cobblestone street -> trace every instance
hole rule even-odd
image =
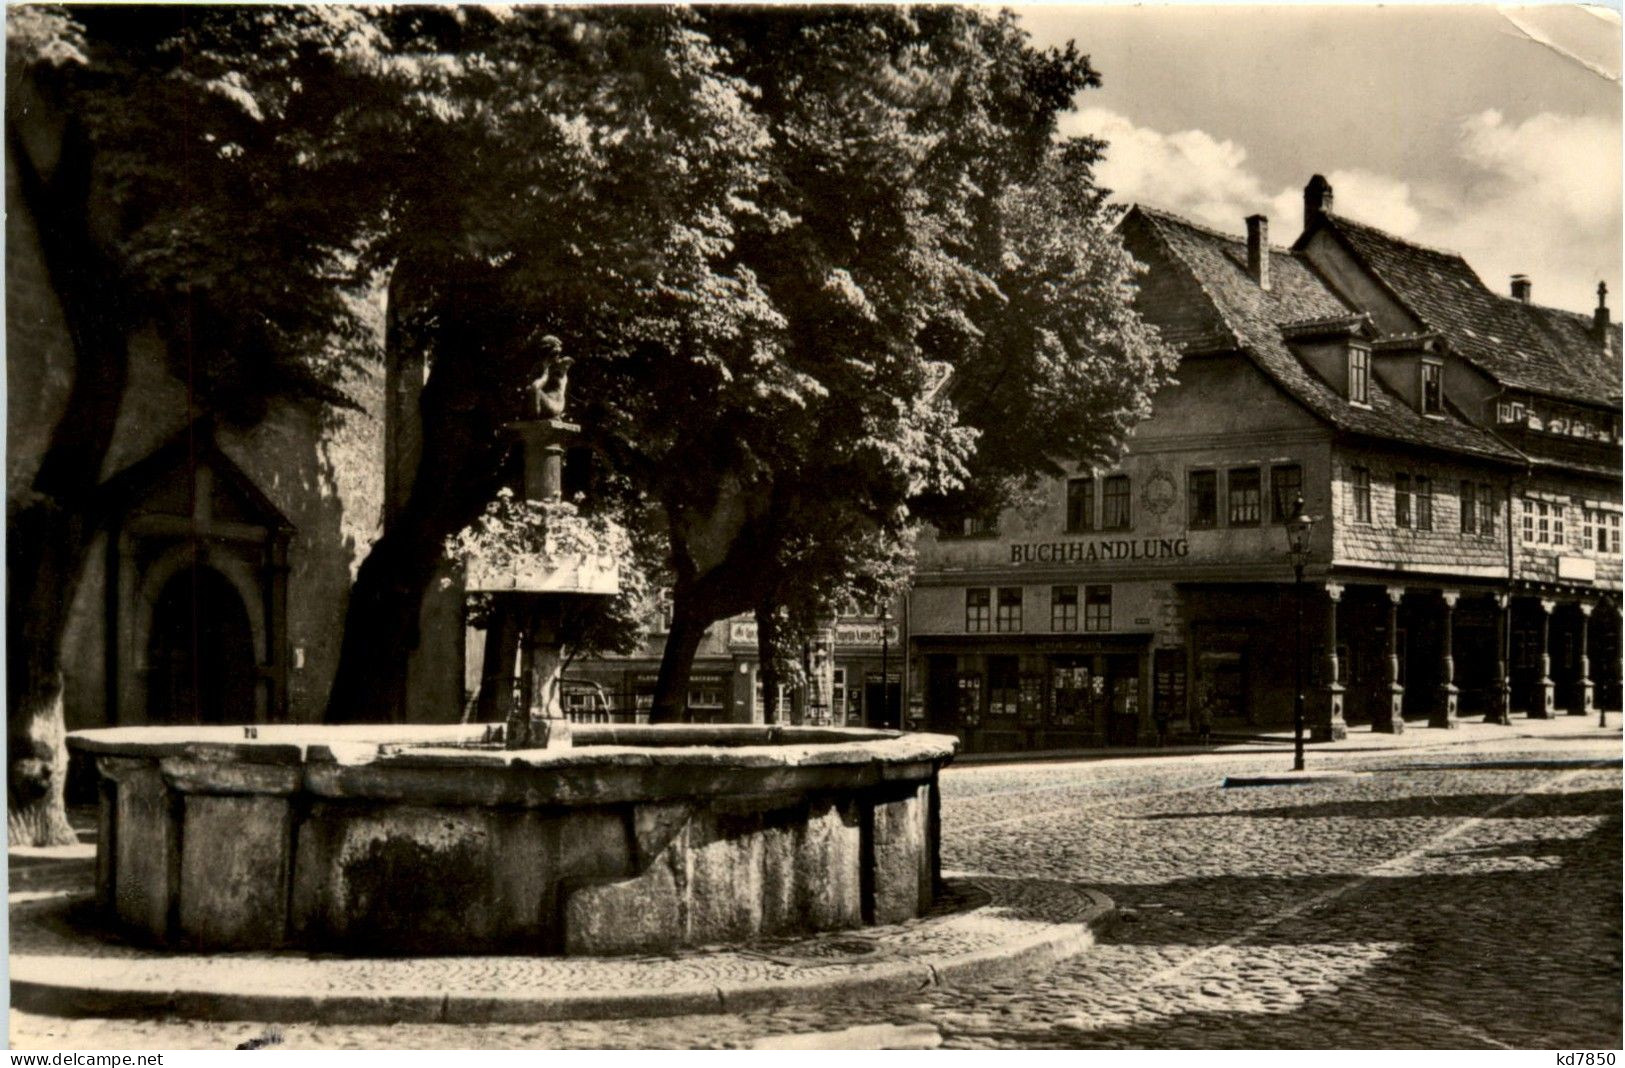
[[[283,1047],[732,1047],[797,1043],[848,1043],[952,1047],[1249,1048],[1263,1047],[1618,1048],[1621,1043],[1621,771],[1583,762],[1619,758],[1619,735],[1611,730],[1596,739],[1524,739],[1407,752],[1311,754],[1311,765],[1371,772],[1348,781],[1250,789],[1219,789],[1225,773],[1289,767],[1290,754],[1184,757],[1088,763],[987,765],[952,769],[943,776],[945,869],[1098,888],[1116,901],[1120,918],[1090,951],[1033,973],[982,985],[932,988],[885,1004],[867,1000],[741,1015],[518,1026],[280,1026]],[[267,1032],[262,1024],[60,1019],[14,1012],[13,1045],[46,1048],[229,1047]]]

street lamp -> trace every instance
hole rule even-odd
[[[1303,662],[1303,581],[1305,568],[1309,560],[1314,519],[1306,513],[1303,499],[1300,495],[1293,504],[1293,517],[1287,522],[1288,554],[1293,566],[1296,616],[1295,643],[1294,760],[1294,770],[1301,771],[1305,769],[1304,752],[1305,704]]]

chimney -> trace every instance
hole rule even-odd
[[[1333,191],[1331,185],[1322,175],[1315,174],[1304,189],[1304,228],[1306,233],[1318,222],[1323,215],[1330,214],[1333,210]]]
[[[1511,276],[1510,287],[1512,297],[1520,302],[1529,303],[1531,298],[1532,284],[1527,275],[1519,273]]]
[[[1597,343],[1605,346],[1609,343],[1610,335],[1610,311],[1606,304],[1607,287],[1605,282],[1599,282],[1597,289],[1598,299],[1598,305],[1594,311],[1593,324],[1593,336]]]
[[[1270,290],[1270,265],[1268,227],[1268,218],[1260,213],[1246,218],[1247,233],[1248,272],[1263,290]]]

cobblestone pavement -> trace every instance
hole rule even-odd
[[[887,1002],[837,1003],[740,1015],[515,1026],[343,1026],[60,1019],[14,1012],[12,1042],[18,1048],[227,1048],[274,1031],[283,1048],[892,1046],[1128,1048],[1621,1048],[1621,773],[1618,766],[1586,767],[1580,761],[1621,755],[1617,732],[1594,741],[1521,739],[1404,753],[1312,755],[1314,764],[1371,771],[1356,780],[1254,789],[1218,789],[1224,773],[1276,768],[1290,756],[1201,757],[1084,764],[1022,764],[953,769],[944,775],[944,860],[950,869],[1080,884],[1110,894],[1123,915],[1092,950],[1033,974],[979,985],[931,988]]]

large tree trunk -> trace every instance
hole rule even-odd
[[[56,165],[49,176],[36,169],[22,137],[8,124],[8,143],[23,200],[36,225],[45,269],[70,334],[74,359],[73,385],[35,476],[30,501],[9,503],[7,564],[8,823],[12,844],[67,844],[75,840],[65,816],[63,792],[67,773],[63,700],[62,650],[71,606],[81,580],[96,527],[93,500],[113,434],[127,379],[127,343],[117,275],[89,228],[90,145],[75,129],[65,132]]]
[[[487,625],[481,679],[476,702],[476,721],[489,723],[505,723],[513,706],[519,633],[518,618],[507,605],[493,605]]]
[[[8,831],[13,845],[60,845],[76,841],[65,815],[64,794],[67,772],[61,657],[69,610],[89,549],[84,520],[57,507],[55,501],[44,499],[11,520],[8,547]]]
[[[504,446],[498,434],[471,434],[469,425],[457,419],[431,416],[426,405],[424,458],[419,465],[412,493],[362,564],[350,594],[339,660],[327,706],[327,722],[401,722],[405,718],[409,659],[419,643],[419,622],[423,599],[444,557],[446,539],[473,521],[499,489]],[[446,721],[454,721],[458,710],[448,709]]]
[[[484,310],[505,305],[490,298],[491,279],[478,279],[439,300],[442,323],[435,341],[434,360],[420,400],[421,449],[407,497],[363,562],[351,592],[338,664],[327,704],[327,722],[399,722],[405,718],[409,658],[418,645],[421,602],[444,556],[445,540],[475,520],[502,486],[505,460],[514,447],[503,426],[519,416],[523,390],[535,366],[531,355],[509,333],[514,324],[496,324],[476,318]],[[455,721],[457,709],[448,709],[445,721]]]
[[[408,658],[419,642],[419,618],[424,595],[435,575],[446,532],[434,515],[404,514],[374,545],[361,567],[350,594],[339,661],[327,707],[328,723],[399,722],[405,720]]]
[[[673,535],[673,556],[678,574],[672,590],[673,625],[666,641],[651,710],[651,722],[681,722],[686,718],[688,683],[694,657],[708,625],[754,609],[768,594],[771,589],[764,546],[773,544],[763,534],[760,517],[747,516],[716,538],[708,554],[713,563],[702,574],[696,565],[694,543]],[[727,502],[718,502],[717,513],[723,512]]]
[[[673,619],[663,653],[650,714],[650,723],[686,722],[688,718],[687,698],[692,664],[706,629],[713,622],[675,596]]]

